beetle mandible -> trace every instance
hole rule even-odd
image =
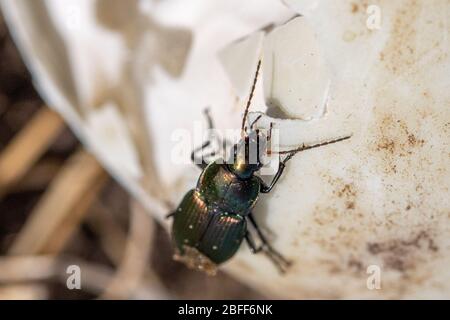
[[[172,236],[176,251],[174,259],[185,263],[188,267],[206,272],[211,275],[216,274],[217,266],[233,257],[245,239],[253,253],[263,252],[274,264],[280,272],[284,273],[291,263],[272,246],[256,223],[252,213],[252,209],[256,203],[260,193],[269,193],[279,180],[288,161],[298,152],[338,142],[350,138],[350,136],[326,141],[321,143],[309,145],[304,144],[296,149],[279,152],[279,167],[270,184],[266,184],[262,179],[255,174],[261,169],[264,164],[262,158],[272,150],[266,150],[266,145],[271,139],[272,125],[267,137],[259,130],[253,128],[260,117],[256,118],[248,130],[246,123],[249,109],[254,92],[261,64],[259,59],[253,83],[242,120],[241,134],[243,138],[233,147],[229,161],[215,161],[208,163],[203,157],[199,158],[195,155],[206,148],[211,144],[210,140],[192,152],[191,158],[202,170],[196,187],[187,193],[175,211],[166,217],[174,217],[172,228]],[[253,226],[262,245],[257,246],[247,227],[248,222]],[[213,122],[208,112],[206,112],[209,128],[213,130]],[[287,155],[281,160],[281,154]]]

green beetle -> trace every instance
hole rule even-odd
[[[348,139],[349,136],[313,145],[305,145],[293,150],[278,152],[287,156],[280,161],[278,169],[270,185],[265,184],[262,179],[255,174],[263,165],[263,157],[270,151],[266,151],[266,145],[271,136],[271,129],[267,137],[259,130],[253,128],[259,117],[251,124],[249,133],[245,125],[248,112],[255,87],[261,61],[259,61],[255,77],[242,122],[243,139],[233,147],[232,158],[225,162],[220,160],[209,163],[205,162],[204,157],[197,158],[196,153],[209,146],[211,141],[207,142],[192,152],[191,158],[202,170],[196,188],[189,191],[184,197],[175,211],[167,216],[174,218],[172,229],[172,237],[176,249],[175,260],[183,262],[190,268],[204,271],[213,276],[216,272],[217,266],[233,257],[245,239],[253,253],[264,252],[282,274],[291,263],[272,247],[258,226],[252,214],[252,209],[256,203],[260,193],[269,193],[281,176],[287,162],[298,152]],[[261,242],[261,246],[256,246],[254,239],[248,229],[248,222],[253,226]],[[210,130],[213,128],[212,120],[207,112]]]

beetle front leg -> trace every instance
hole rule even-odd
[[[203,170],[208,164],[209,163],[205,161],[204,157],[214,156],[217,152],[213,151],[209,154],[203,155],[201,155],[201,158],[197,157],[196,154],[201,151],[207,147],[211,144],[211,136],[210,136],[208,141],[207,141],[201,146],[193,150],[191,154],[191,161],[195,163],[199,168]],[[204,109],[204,113],[208,123],[208,128],[210,131],[214,129],[214,125],[208,108]]]
[[[278,181],[284,171],[285,165],[283,162],[280,162],[278,170],[269,186],[262,181],[261,179],[261,193],[269,193]]]
[[[294,156],[296,152],[291,152],[293,153],[289,153],[280,163],[277,172],[274,177],[270,185],[265,184],[261,179],[261,190],[259,190],[263,193],[269,193],[278,181],[282,174],[286,166],[286,163]]]
[[[197,157],[196,155],[199,151],[203,151],[204,148],[208,147],[211,143],[211,141],[207,141],[201,146],[193,150],[191,154],[191,159],[199,168],[203,170],[209,163],[204,159],[205,156],[210,157],[208,156],[213,156],[217,153],[214,151],[205,155],[201,155],[201,157]]]
[[[252,252],[256,254],[257,253],[262,252],[271,260],[281,273],[285,273],[287,268],[291,265],[291,262],[289,261],[280,253],[273,248],[260,229],[253,217],[251,212],[248,216],[251,223],[255,229],[262,243],[259,247],[257,247],[253,238],[251,234],[247,231],[245,238]]]
[[[207,154],[203,154],[198,157],[195,155],[199,152],[211,145],[211,140],[212,136],[211,133],[214,128],[214,124],[208,109],[207,107],[204,111],[208,124],[208,128],[210,132],[209,140],[207,141],[201,146],[193,150],[191,154],[191,159],[199,168],[203,170],[209,163],[203,158],[207,157],[211,157],[216,156],[218,152],[223,153],[225,149],[229,144],[227,140],[223,140],[217,136],[213,137],[217,140],[219,146],[219,150],[215,150]]]

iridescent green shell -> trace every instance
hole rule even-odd
[[[241,216],[221,210],[217,208],[209,207],[206,204],[201,198],[196,190],[191,190],[185,196],[174,215],[174,221],[172,229],[172,233],[173,239],[178,250],[178,255],[183,256],[186,252],[185,248],[190,247],[194,248],[209,259],[215,264],[219,264],[231,258],[239,248],[244,237],[247,229],[245,218]],[[199,266],[194,267],[199,268]]]
[[[258,198],[260,187],[260,179],[253,176],[245,180],[237,178],[233,173],[229,171],[226,165],[213,162],[201,174],[196,189],[190,190],[185,196],[178,207],[174,215],[174,221],[172,229],[172,234],[178,253],[177,258],[189,265],[200,269],[208,264],[209,260],[216,264],[223,263],[232,257],[239,248],[247,232],[246,216],[254,206]],[[208,259],[199,259],[192,257],[187,261],[183,257],[186,252],[186,248],[193,248],[197,250],[189,250],[190,257],[193,251],[203,255]],[[206,261],[203,266],[195,265],[194,261]]]
[[[198,181],[197,188],[201,198],[209,205],[221,208],[223,210],[228,211],[243,216],[248,214],[255,205],[259,195],[260,189],[260,179],[254,176],[244,180],[240,179],[228,169],[226,164],[220,164],[214,161],[203,171]]]

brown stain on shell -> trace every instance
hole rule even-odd
[[[391,21],[388,40],[385,46],[379,55],[381,61],[386,69],[395,75],[401,75],[411,73],[415,73],[419,68],[423,59],[430,59],[431,56],[437,64],[448,57],[448,50],[442,50],[442,41],[446,41],[444,34],[449,32],[448,24],[445,21],[446,17],[443,15],[437,18],[435,17],[426,19],[426,14],[430,6],[441,6],[442,13],[448,10],[448,2],[442,1],[430,1],[431,3],[425,1],[413,0],[410,0],[399,3]],[[418,42],[416,38],[425,34],[428,34],[427,41]]]
[[[393,10],[392,19],[383,23],[381,32],[388,32],[385,46],[378,52],[381,63],[376,63],[371,78],[376,80],[368,100],[374,105],[367,110],[372,113],[367,119],[366,141],[362,142],[360,167],[355,169],[357,174],[346,172],[339,167],[340,177],[333,176],[329,173],[323,174],[323,182],[332,185],[332,191],[318,199],[316,207],[306,214],[302,212],[302,223],[301,246],[317,246],[320,258],[304,258],[303,272],[318,273],[317,268],[331,279],[341,278],[353,283],[360,283],[364,291],[368,265],[374,264],[382,267],[383,289],[378,292],[380,297],[398,298],[413,293],[415,289],[433,278],[432,267],[440,264],[446,248],[442,246],[441,238],[448,236],[448,230],[442,231],[450,216],[439,204],[434,203],[435,195],[429,190],[440,190],[438,176],[436,170],[446,171],[441,158],[432,158],[431,153],[444,148],[442,143],[443,137],[435,137],[449,131],[449,122],[443,130],[430,130],[430,125],[440,124],[447,114],[436,104],[440,97],[423,76],[428,75],[423,63],[428,57],[433,64],[446,55],[434,55],[439,43],[435,43],[428,47],[417,40],[418,33],[425,31],[416,29],[428,4],[417,1],[404,1],[399,5],[382,7],[385,2],[377,2],[383,10]],[[363,1],[349,2],[348,13],[353,21],[367,18]],[[370,41],[360,36],[362,31],[352,23],[351,33],[344,33],[344,40]],[[375,205],[366,202],[371,192],[381,194]],[[378,190],[367,190],[371,185],[364,173],[374,178]],[[335,294],[345,296],[346,289],[340,287]]]
[[[374,156],[381,160],[380,167],[384,174],[399,174],[399,166],[406,169],[409,169],[409,165],[404,165],[406,161],[409,164],[416,154],[420,153],[419,148],[423,147],[426,143],[425,139],[418,136],[418,134],[409,129],[409,126],[405,120],[397,117],[392,114],[375,114],[375,116],[379,118],[378,122],[378,128],[375,136],[375,140],[370,148],[375,154]]]
[[[384,61],[384,66],[394,74],[398,74],[406,71],[415,65],[416,61],[416,46],[415,42],[416,36],[416,29],[413,22],[416,21],[420,12],[422,4],[414,0],[407,2],[404,8],[400,7],[397,11],[392,22],[392,26],[389,39],[386,46],[380,54],[380,60]]]
[[[395,270],[404,273],[406,273],[412,269],[416,268],[420,259],[420,255],[425,253],[427,255],[440,251],[431,235],[426,231],[422,231],[417,234],[407,239],[394,239],[382,242],[372,242],[367,244],[367,251],[373,255],[381,256],[385,268]]]

